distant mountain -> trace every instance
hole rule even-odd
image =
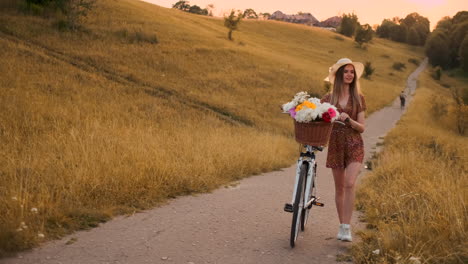
[[[276,11],[271,15],[269,19],[272,20],[276,20],[288,22],[293,23],[303,24],[313,26],[318,26],[320,23],[312,14],[308,13],[304,13],[292,15],[285,14],[280,11]]]
[[[341,24],[342,18],[342,17],[337,16],[333,16],[321,22],[320,21],[320,26],[323,27],[331,27],[336,28]]]

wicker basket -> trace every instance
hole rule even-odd
[[[332,129],[332,123],[325,122],[321,121],[320,122],[300,123],[294,120],[295,128],[295,138],[298,143],[305,144],[315,146],[327,146],[330,136]]]

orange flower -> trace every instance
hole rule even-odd
[[[304,101],[302,104],[298,105],[295,109],[296,112],[301,110],[303,107],[307,107],[313,109],[317,108],[315,107],[317,106],[313,103],[308,101]]]

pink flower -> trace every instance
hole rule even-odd
[[[292,118],[295,118],[296,114],[295,108],[294,107],[290,109],[289,112]]]
[[[331,117],[329,112],[326,112],[322,114],[322,119],[326,122],[331,122]]]
[[[327,111],[330,117],[330,118],[334,118],[336,116],[336,112],[333,108],[329,108],[328,111]]]

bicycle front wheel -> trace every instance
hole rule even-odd
[[[308,177],[312,177],[311,179],[309,195],[304,200],[304,204],[307,204],[315,194],[315,181],[316,171],[316,167],[315,165],[313,175],[309,175]],[[306,208],[304,205],[304,207],[301,216],[301,231],[305,231],[305,226],[307,223],[312,205]],[[307,189],[307,177],[303,188],[304,190],[304,196],[305,196],[307,192],[306,187]]]
[[[300,172],[296,188],[296,193],[293,205],[293,215],[291,229],[290,244],[292,248],[294,247],[296,242],[302,217],[301,216],[303,211],[304,201],[304,192],[305,180],[307,172],[308,167],[306,163],[303,163],[300,168]]]

